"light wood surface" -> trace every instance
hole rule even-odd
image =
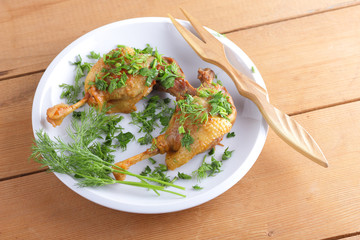
[[[179,1],[52,1],[48,0],[12,1],[2,0],[0,4],[0,91],[0,239],[144,239],[360,239],[360,143],[360,1],[335,0],[331,1],[282,1],[278,0],[234,1]],[[36,87],[46,67],[61,50],[81,35],[102,25],[127,18],[151,16],[164,16],[168,13],[184,20],[178,6],[186,8],[205,25],[227,36],[248,54],[255,63],[266,83],[271,101],[279,108],[293,117],[310,132],[322,148],[329,162],[329,169],[317,166],[289,147],[271,131],[259,159],[245,177],[232,188],[217,198],[197,207],[176,213],[153,215],[132,214],[116,211],[99,206],[77,195],[65,186],[53,175],[39,170],[39,165],[28,160],[33,137],[31,125],[31,106]]]
[[[213,64],[225,71],[232,80],[240,94],[255,103],[259,110],[271,129],[290,146],[314,162],[324,167],[328,168],[328,162],[321,149],[313,138],[301,125],[288,115],[271,104],[268,99],[267,91],[256,83],[250,78],[235,68],[229,61],[225,53],[225,49],[222,43],[206,30],[200,21],[182,8],[182,10],[186,18],[199,35],[199,38],[193,34],[176,20],[173,16],[169,14],[171,21],[182,36],[202,60]]]

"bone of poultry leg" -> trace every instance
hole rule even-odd
[[[59,126],[62,122],[66,116],[67,116],[74,111],[82,106],[86,103],[90,96],[87,92],[84,97],[78,102],[72,105],[64,104],[65,103],[58,104],[52,107],[47,110],[47,121],[53,125],[53,127]]]
[[[141,161],[149,158],[154,156],[158,154],[158,149],[153,149],[155,150],[148,149],[148,150],[125,160],[126,161],[119,162],[115,164],[118,167],[113,167],[113,169],[118,170],[125,170],[129,169],[129,167]],[[114,175],[117,180],[125,180],[126,174],[121,173],[117,172],[113,172]]]

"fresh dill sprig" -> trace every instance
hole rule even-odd
[[[117,183],[146,188],[156,191],[164,191],[185,197],[179,193],[164,189],[164,186],[170,186],[184,190],[184,188],[165,181],[147,176],[143,176],[135,174],[120,168],[109,161],[105,161],[99,153],[101,149],[97,140],[104,134],[104,128],[108,123],[116,119],[117,115],[106,115],[105,111],[99,112],[92,108],[90,108],[81,115],[80,120],[72,119],[71,127],[67,129],[67,134],[71,141],[65,141],[58,137],[51,139],[47,133],[42,130],[36,131],[35,143],[32,148],[31,158],[42,164],[43,167],[48,166],[50,171],[67,174],[78,179],[78,187],[101,186]],[[141,182],[123,181],[115,180],[109,174],[115,172],[121,173],[139,178]],[[159,183],[163,186],[154,185],[146,181],[153,181]],[[99,150],[94,152],[94,148]]]

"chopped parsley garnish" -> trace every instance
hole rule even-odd
[[[229,138],[235,137],[235,132],[231,132],[227,133],[226,137]]]
[[[150,157],[150,158],[147,159],[153,164],[156,164],[156,160]]]
[[[215,152],[215,148],[212,148],[208,153],[208,155],[213,155]]]
[[[183,179],[191,179],[193,178],[189,175],[184,173],[178,172],[178,176],[177,174],[178,178]]]
[[[81,80],[87,73],[90,69],[92,65],[90,64],[92,63],[83,62],[83,61],[80,55],[78,55],[75,62],[70,63],[75,66],[75,76],[74,83],[73,85],[69,84],[63,84],[59,85],[63,90],[60,96],[61,99],[65,99],[67,104],[73,104],[79,101],[78,97],[81,92],[83,88],[83,86],[82,88],[83,83]]]
[[[148,69],[150,68],[142,68],[139,70],[139,74],[143,76],[147,77],[146,80],[145,84],[146,86],[150,86],[151,84],[158,74],[158,71],[154,68]]]
[[[233,152],[234,152],[234,150],[230,151],[228,151],[229,147],[227,147],[224,152],[222,156],[222,160],[226,160],[230,158],[231,157]]]
[[[150,98],[149,99],[143,111],[136,112],[132,112],[131,115],[132,120],[131,123],[139,127],[139,132],[145,133],[145,135],[137,140],[140,144],[145,145],[151,143],[153,138],[151,134],[155,129],[157,127],[159,127],[158,120],[163,127],[162,133],[168,125],[172,115],[175,110],[169,106],[170,100],[168,99],[162,99],[157,95]]]
[[[208,115],[207,111],[205,107],[198,103],[197,99],[196,99],[190,95],[187,95],[185,99],[177,101],[177,107],[179,108],[179,112],[180,116],[178,120],[180,124],[180,126],[184,126],[185,121],[188,121],[193,124],[206,123],[208,119]]]
[[[229,98],[230,97],[219,91],[218,92],[212,95],[211,96],[211,100],[210,98],[209,102],[211,105],[211,109],[210,114],[213,116],[217,115],[217,114],[224,118],[228,119],[228,117],[227,116],[232,113],[232,105],[231,105],[228,100]]]
[[[100,78],[108,83],[107,86],[99,81],[100,85],[95,83],[96,87],[100,90],[112,92],[118,88],[120,88],[126,85],[126,79],[118,76],[123,76],[123,74],[130,75],[140,75],[146,77],[145,85],[150,87],[153,81],[159,81],[162,86],[166,89],[174,86],[174,82],[176,78],[181,76],[178,66],[174,63],[170,64],[163,60],[162,56],[157,50],[153,51],[153,48],[148,44],[143,50],[135,48],[131,50],[125,46],[119,44],[118,47],[102,57],[106,67],[101,70],[105,74]],[[144,66],[150,57],[154,58],[149,67]],[[99,57],[94,53],[92,53],[91,57]]]
[[[100,53],[96,53],[93,51],[91,51],[89,55],[86,56],[90,59],[96,59],[97,60],[101,58],[101,57]]]
[[[187,149],[189,151],[191,151],[190,145],[194,142],[194,138],[191,135],[189,130],[187,133],[183,134],[183,136],[181,140],[181,145]]]
[[[194,185],[193,188],[195,190],[201,190],[204,188],[199,186],[200,185]]]
[[[104,78],[98,76],[100,75],[96,75],[95,78],[95,82],[89,82],[89,85],[93,85],[94,84],[98,90],[105,91],[107,90],[108,86],[107,80],[106,82],[104,79]]]
[[[148,166],[142,171],[140,175],[144,176],[148,176],[152,178],[152,179],[156,179],[160,181],[170,183],[174,181],[175,180],[171,181],[170,179],[166,174],[167,170],[168,170],[166,165],[162,164],[158,164],[160,165],[156,166],[154,170],[153,170]],[[162,183],[161,185],[163,185]]]
[[[167,89],[174,86],[175,79],[182,76],[179,73],[179,68],[175,63],[171,63],[171,64],[166,65],[165,64],[164,69],[160,69],[159,72],[158,76],[155,80],[159,81],[162,86],[166,89]]]
[[[187,148],[188,151],[191,151],[190,145],[194,142],[194,140],[190,133],[190,130],[187,130],[185,126],[186,123],[191,125],[198,124],[206,123],[208,119],[208,114],[206,108],[200,104],[198,104],[198,100],[190,95],[187,95],[185,99],[179,100],[176,103],[176,108],[179,110],[175,113],[179,115],[177,119],[179,123],[178,132],[182,134],[181,145]]]
[[[198,180],[200,180],[213,175],[220,172],[221,170],[222,163],[221,161],[217,161],[214,157],[211,157],[211,163],[209,163],[205,162],[207,155],[205,155],[202,162],[201,166],[196,170],[193,173],[193,175],[197,177]]]
[[[208,88],[201,88],[199,89],[198,90],[198,94],[200,97],[207,98],[211,106],[211,111],[209,112],[212,116],[219,115],[224,118],[228,119],[228,115],[232,113],[232,106],[228,100],[229,100],[229,96],[225,94],[220,90],[218,91],[214,89]]]
[[[251,72],[254,73],[255,73],[255,69],[253,65],[251,68]]]
[[[118,139],[119,145],[119,146],[122,150],[126,150],[126,147],[129,142],[133,139],[134,139],[134,135],[130,132],[125,132],[127,133],[121,132],[116,136],[117,141]]]

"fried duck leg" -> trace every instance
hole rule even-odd
[[[186,100],[185,105],[177,105],[166,132],[153,140],[152,147],[144,152],[116,164],[116,166],[127,170],[130,166],[135,164],[140,161],[158,154],[162,154],[166,153],[165,161],[168,169],[173,170],[181,166],[189,161],[196,155],[212,148],[219,144],[225,134],[230,131],[236,118],[236,109],[231,97],[225,88],[218,84],[213,84],[213,80],[215,76],[212,70],[208,69],[202,70],[200,68],[198,77],[202,84],[196,91],[194,95],[190,97],[182,97]],[[223,96],[229,104],[231,109],[226,117],[221,116],[218,114],[212,115],[213,111],[213,107],[211,101],[216,93],[220,96]],[[190,112],[187,112],[186,106],[202,110],[196,113],[201,118],[193,118]],[[119,180],[125,180],[125,174],[114,173],[115,178]],[[191,144],[187,145],[184,138],[192,139]],[[190,92],[185,89],[178,92]],[[183,129],[180,134],[179,129]]]
[[[138,68],[149,68],[151,63],[154,59],[154,56],[141,54],[135,55],[135,49],[128,47],[118,49],[115,49],[107,54],[108,61],[102,58],[96,62],[87,75],[85,82],[85,97],[75,104],[70,106],[66,104],[58,104],[48,109],[47,114],[47,119],[54,127],[59,126],[64,118],[78,108],[87,103],[92,106],[96,106],[100,109],[104,106],[110,109],[107,113],[129,113],[136,110],[135,104],[152,91],[156,82],[154,79],[149,85],[147,82],[147,77],[140,74],[130,74],[128,70],[123,70],[133,65],[138,60],[140,61]],[[167,89],[159,86],[159,90],[166,91],[175,94],[178,89],[182,86],[188,86],[188,82],[184,79],[184,75],[180,67],[173,58],[166,57],[162,57],[164,62],[169,65],[173,63],[178,67],[178,76],[174,82],[174,86]],[[97,89],[95,82],[102,78],[108,86],[114,81],[118,84],[126,78],[124,85],[112,91]],[[118,72],[119,64],[125,64],[124,68]],[[164,68],[164,65],[158,65],[157,68]],[[189,85],[187,88],[191,93],[192,89]]]

